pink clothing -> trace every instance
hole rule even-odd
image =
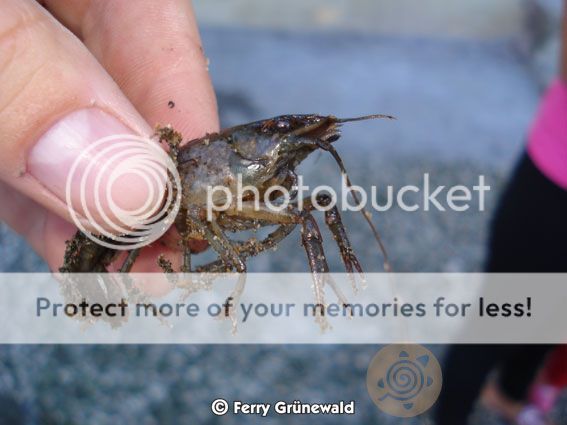
[[[528,152],[533,162],[544,175],[560,187],[567,190],[567,83],[557,79],[551,84],[540,105],[538,114],[529,134]]]

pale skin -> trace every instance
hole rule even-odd
[[[184,135],[185,141],[219,129],[216,102],[191,3],[187,0],[118,0],[109,2],[94,0],[47,0],[40,3],[32,0],[4,0],[0,17],[0,134],[4,136],[0,140],[0,219],[24,237],[54,271],[61,265],[66,241],[72,237],[76,228],[69,221],[64,202],[49,192],[51,188],[30,176],[28,157],[39,137],[59,119],[69,113],[96,105],[119,120],[136,134],[148,135],[157,123],[170,124]],[[162,245],[142,250],[133,271],[157,271],[156,255],[167,250]]]

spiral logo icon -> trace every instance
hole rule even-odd
[[[114,135],[100,139],[89,145],[73,163],[66,181],[66,201],[71,218],[80,230],[93,241],[108,248],[119,250],[131,250],[145,246],[158,239],[171,227],[181,204],[181,181],[175,163],[156,141],[147,138],[131,135]],[[133,210],[121,206],[123,199],[115,199],[115,187],[124,178],[137,181],[131,192],[137,190],[144,195],[145,202]],[[120,186],[124,189],[124,179]]]
[[[387,385],[390,391],[383,396],[383,398],[390,397],[400,400],[409,400],[421,391],[424,385],[424,374],[421,366],[417,363],[407,359],[408,353],[402,350],[399,355],[403,359],[396,362],[389,368],[385,378],[379,381],[379,386],[384,387]]]
[[[436,401],[440,393],[442,382],[442,373],[439,363],[433,354],[423,346],[417,345],[390,345],[379,351],[371,361],[367,374],[367,387],[369,394],[376,405],[385,412],[391,415],[399,417],[411,417],[416,416],[428,410]]]

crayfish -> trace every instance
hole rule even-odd
[[[332,144],[340,138],[340,124],[355,121],[380,118],[394,118],[386,115],[373,115],[344,119],[331,116],[309,115],[284,115],[229,128],[191,141],[181,146],[182,136],[170,127],[158,127],[156,134],[160,142],[167,144],[170,156],[175,162],[181,181],[181,206],[174,220],[175,227],[181,236],[182,264],[180,273],[220,273],[230,271],[245,273],[247,258],[276,247],[297,225],[301,226],[301,239],[314,280],[317,300],[322,299],[323,275],[330,271],[325,257],[320,229],[312,214],[314,208],[312,198],[304,199],[299,209],[299,200],[293,198],[293,188],[297,181],[296,167],[309,155],[319,149],[329,152],[334,158],[346,179],[347,185],[351,186],[344,164]],[[105,272],[108,265],[116,259],[118,251],[98,245],[79,232],[68,242],[62,272]],[[227,201],[220,195],[211,199],[209,187],[224,186],[235,198],[237,177],[246,185],[255,187],[262,197],[274,185],[291,191],[292,201],[286,208],[275,211],[245,195],[235,203],[207,218],[207,202],[221,203]],[[337,206],[325,209],[325,221],[338,247],[346,270],[351,276],[355,271],[361,275],[363,271],[351,245]],[[218,255],[217,259],[207,264],[192,268],[191,263],[191,240],[204,240]],[[266,226],[278,226],[261,241],[254,238],[243,241],[234,241],[227,236],[227,232],[238,232],[255,229]],[[360,209],[384,255],[385,270],[389,269],[387,254],[367,211]],[[130,251],[121,268],[120,272],[129,272],[139,252],[138,248]],[[165,272],[174,272],[170,261],[160,256],[158,263]],[[317,205],[329,206],[332,200],[326,193],[317,197]],[[270,199],[276,203],[283,193],[271,190]],[[357,202],[356,195],[350,192]]]

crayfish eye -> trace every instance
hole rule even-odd
[[[336,141],[340,138],[340,136],[339,134],[335,134],[331,136],[326,140],[328,143],[332,143]]]

